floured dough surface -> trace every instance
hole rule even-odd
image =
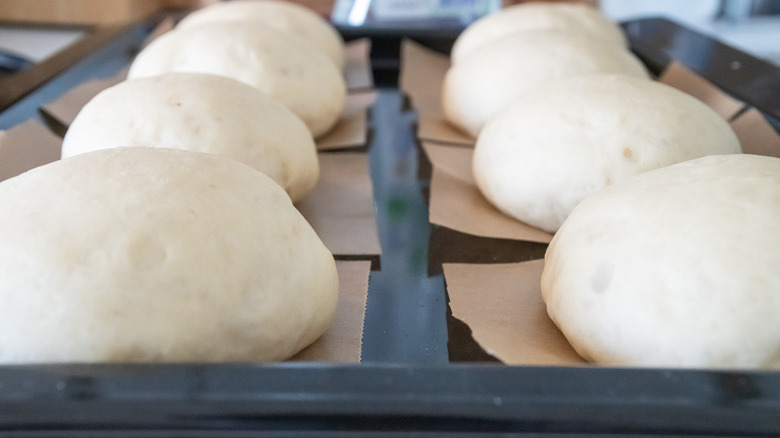
[[[283,360],[317,339],[331,323],[338,300],[338,279],[333,257],[276,182],[248,166],[218,155],[157,148],[117,148],[90,152],[51,163],[0,183],[0,199],[5,209],[0,221],[0,300],[3,304],[0,322],[0,363],[86,362],[198,362]]]
[[[343,41],[336,29],[311,9],[288,1],[274,0],[248,0],[234,1],[215,3],[190,13],[179,22],[178,28],[185,28],[203,24],[223,21],[261,23],[302,37],[325,52],[340,69],[344,63],[344,54]]]
[[[604,365],[716,368],[780,368],[780,269],[780,159],[743,154],[706,157],[648,172],[611,187],[581,202],[557,233],[546,254],[541,290],[550,315],[582,357]]]
[[[133,79],[175,72],[205,73],[226,76],[253,86],[285,106],[302,119],[315,137],[319,136],[330,130],[338,120],[344,107],[346,95],[346,85],[341,72],[325,54],[300,38],[264,25],[240,22],[220,22],[173,30],[157,38],[141,51],[130,67],[128,78]]]
[[[478,188],[489,201],[503,212],[523,222],[550,232],[555,232],[578,203],[587,196],[638,173],[707,155],[740,153],[739,141],[729,125],[708,107],[696,99],[666,85],[647,80],[618,75],[595,75],[557,83],[538,89],[513,105],[486,126],[478,138],[473,159],[473,173]]]
[[[512,102],[530,91],[550,82],[596,74],[620,74],[636,77],[647,78],[648,74],[639,60],[625,49],[606,46],[598,39],[572,33],[552,31],[536,31],[514,34],[495,40],[490,44],[470,54],[460,62],[453,64],[445,75],[442,91],[442,104],[445,115],[451,123],[475,137],[486,123]]]
[[[540,30],[550,30],[582,34],[602,40],[604,44],[624,49],[627,45],[626,38],[618,25],[607,18],[597,9],[589,5],[580,3],[553,3],[537,2],[513,5],[481,18],[470,25],[458,36],[451,50],[451,58],[453,62],[458,62],[469,53],[496,39],[515,33]]]
[[[89,151],[114,147],[141,146],[180,149],[219,154],[241,161],[265,173],[284,188],[295,202],[303,197],[315,186],[319,173],[319,168],[314,141],[309,131],[300,119],[287,109],[254,88],[230,78],[207,74],[171,73],[152,77],[124,81],[98,94],[82,109],[69,128],[63,141],[62,156],[66,157]]]

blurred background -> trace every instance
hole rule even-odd
[[[21,68],[30,63],[39,62],[82,38],[86,31],[73,25],[110,25],[142,19],[163,10],[176,9],[184,12],[219,0],[0,0],[0,70]],[[717,38],[734,47],[780,66],[780,0],[580,0],[598,6],[607,16],[619,22],[642,17],[663,16]],[[418,27],[465,25],[479,17],[504,6],[524,2],[520,0],[292,0],[310,8],[341,26],[409,26],[414,25]],[[54,23],[62,26],[42,25]]]

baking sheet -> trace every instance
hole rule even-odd
[[[227,430],[237,434],[323,434],[408,434],[413,431],[446,436],[456,430],[463,435],[510,434],[612,435],[717,436],[778,436],[777,416],[780,409],[777,373],[626,369],[606,369],[598,367],[494,366],[485,363],[431,365],[435,344],[430,348],[393,350],[379,360],[357,365],[303,363],[224,365],[126,366],[78,366],[0,367],[0,430],[37,437],[43,428],[52,433],[89,434],[99,430],[128,435],[166,430],[201,436],[225,434]],[[420,285],[404,282],[404,287],[373,289],[369,295],[388,295],[372,313],[394,312],[390,304],[402,303],[415,316],[390,314],[398,323],[374,326],[366,342],[379,343],[383,341],[432,343],[430,332],[408,321],[426,320],[416,302],[407,303],[421,295]],[[398,176],[408,165],[406,152],[415,145],[401,134],[374,144],[368,153],[380,171],[371,175],[379,188],[397,196]],[[395,238],[427,229],[428,222],[384,221],[384,233]],[[392,100],[380,99],[371,124],[376,127],[399,118]],[[376,37],[385,44],[383,32]],[[385,90],[384,97],[397,91]],[[426,285],[438,282],[434,277]]]
[[[453,240],[465,241],[463,237],[449,233],[433,233],[429,250],[433,259],[446,261],[448,257],[440,252],[459,251],[476,263],[443,264],[442,270],[445,278],[452,316],[467,325],[474,339],[486,353],[510,365],[568,365],[579,362],[561,351],[560,333],[542,311],[544,307],[537,284],[543,267],[543,260],[514,264],[495,263],[485,259],[486,249],[474,250],[467,246],[454,248]],[[497,253],[512,247],[498,239],[510,239],[547,244],[553,235],[524,224],[502,213],[485,199],[475,185],[471,172],[471,160],[475,139],[457,129],[446,121],[443,115],[440,91],[449,63],[447,56],[407,40],[402,44],[400,84],[419,113],[417,135],[419,143],[432,167],[429,197],[429,219],[432,224],[479,238],[487,239],[483,246],[497,248]],[[727,94],[680,63],[672,61],[657,79],[699,99],[731,124],[739,138],[744,152],[778,156],[780,152],[780,136],[759,112]],[[450,343],[451,356],[469,360],[469,356],[453,350],[468,349],[468,345]],[[532,248],[529,253],[541,257],[542,253]],[[431,273],[439,272],[436,267],[428,267]],[[472,360],[478,360],[482,355],[472,354]],[[528,298],[537,294],[537,300]]]

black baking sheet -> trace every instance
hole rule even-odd
[[[418,151],[413,133],[416,116],[397,89],[397,42],[407,36],[445,47],[452,42],[431,31],[387,30],[374,34],[353,29],[342,32],[347,36],[373,36],[372,62],[380,95],[371,110],[369,123],[373,133],[369,154],[382,252],[382,269],[371,273],[365,323],[362,365],[303,364],[76,365],[0,366],[0,433],[28,436],[52,435],[85,436],[389,436],[403,433],[430,436],[505,434],[537,434],[565,436],[645,435],[660,436],[699,435],[780,436],[780,374],[773,372],[592,368],[516,367],[498,365],[476,355],[465,363],[450,363],[447,345],[446,300],[442,275],[428,275],[430,231],[424,197],[425,180],[418,179]],[[127,53],[144,38],[140,25],[118,36],[114,41],[0,115],[0,127],[35,115],[42,100],[60,94],[88,76],[126,64]],[[647,41],[646,27],[626,27],[636,50],[650,62],[663,62],[665,45]],[[664,22],[663,41],[675,48],[675,37],[686,38],[688,30]],[[750,90],[739,96],[750,103]],[[451,252],[469,243],[461,241]]]

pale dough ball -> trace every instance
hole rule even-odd
[[[572,213],[551,242],[547,252],[541,286],[549,314],[574,347],[585,358],[600,364],[624,366],[722,368],[780,368],[780,263],[780,158],[738,154],[706,157],[644,173],[587,198]]]
[[[0,183],[0,202],[5,210],[0,220],[0,298],[3,304],[0,322],[0,363],[87,362],[201,362],[282,360],[289,357],[317,339],[328,328],[336,309],[339,288],[335,260],[281,188],[268,177],[246,165],[221,156],[179,150],[138,147],[99,150],[54,162]]]
[[[481,18],[467,27],[456,39],[451,51],[452,62],[459,62],[466,54],[495,39],[515,33],[540,30],[551,30],[583,34],[600,39],[605,44],[620,48],[627,48],[627,41],[619,26],[607,18],[597,9],[589,5],[580,3],[548,3],[541,2],[513,5]]]
[[[268,175],[286,190],[294,202],[304,197],[316,184],[319,174],[319,167],[316,149],[312,136],[302,121],[287,109],[252,87],[225,77],[203,74],[172,73],[153,77],[125,81],[103,91],[93,98],[79,113],[67,131],[62,148],[62,158],[90,151],[114,147],[141,146],[180,149],[219,154],[241,161]]]
[[[288,1],[274,0],[255,0],[239,1],[235,1],[215,3],[190,13],[181,20],[176,27],[180,29],[204,24],[222,21],[243,21],[253,23],[261,23],[296,35],[305,39],[325,52],[340,69],[344,63],[344,51],[342,38],[333,26],[311,9]]]
[[[471,53],[460,62],[452,65],[446,73],[442,90],[442,104],[446,118],[456,126],[476,137],[484,125],[510,103],[524,94],[549,82],[600,73],[607,74],[622,74],[636,77],[647,78],[648,74],[639,60],[625,49],[606,46],[598,39],[576,34],[551,31],[536,31],[514,34],[498,39],[477,51]]]
[[[562,82],[541,88],[519,100],[487,125],[478,138],[473,158],[473,172],[478,188],[488,200],[503,212],[523,222],[550,232],[555,232],[575,206],[584,198],[612,184],[638,173],[707,155],[741,153],[740,144],[730,126],[708,107],[696,99],[662,83],[619,75],[596,75]]]
[[[333,127],[338,120],[345,104],[346,86],[340,71],[323,52],[311,46],[303,40],[267,26],[247,23],[228,22],[206,24],[169,32],[157,38],[138,54],[129,71],[128,77],[132,79],[174,72],[208,73],[230,77],[253,86],[276,100],[301,118],[315,137],[322,135]]]

